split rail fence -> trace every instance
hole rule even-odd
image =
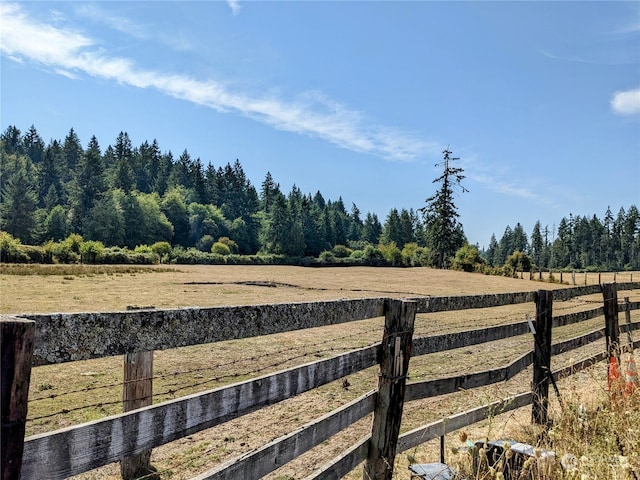
[[[282,437],[199,475],[197,479],[259,478],[275,470],[373,412],[372,432],[335,459],[330,459],[306,479],[341,478],[363,462],[365,478],[391,478],[395,455],[479,421],[497,411],[504,412],[532,404],[532,422],[546,424],[549,384],[620,352],[619,333],[640,329],[640,321],[631,322],[630,312],[640,309],[640,302],[618,301],[618,292],[640,289],[640,283],[634,282],[525,292],[467,296],[427,297],[401,300],[381,298],[305,303],[169,310],[147,310],[105,313],[33,315],[26,317],[2,316],[2,479],[62,479],[122,460],[122,472],[125,477],[147,461],[152,449],[282,401],[378,364],[380,368],[378,388]],[[384,334],[381,343],[253,379],[149,406],[153,351],[343,323],[385,316]],[[124,354],[127,371],[124,398],[126,412],[94,421],[24,438],[31,367],[104,357]],[[458,376],[407,383],[410,358],[530,334],[535,329],[531,350],[503,367]],[[532,390],[454,415],[399,435],[404,403],[506,381],[533,364]],[[415,314],[515,305],[535,302],[535,319],[475,330],[413,338]],[[605,336],[607,349],[550,374],[551,356],[585,346]],[[553,317],[553,302],[594,294],[603,294],[602,307]],[[596,318],[604,316],[603,328],[552,345],[552,329]],[[618,326],[618,312],[625,312],[627,322]]]

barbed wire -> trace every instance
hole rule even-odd
[[[29,402],[33,402],[56,399],[62,396],[89,392],[97,390],[118,387],[135,382],[149,380],[156,380],[194,373],[210,371],[243,363],[260,360],[266,357],[271,357],[292,351],[290,346],[275,351],[234,360],[203,368],[178,371],[161,374],[150,377],[127,381],[123,380],[115,381],[110,383],[93,386],[88,386],[74,390],[57,393],[53,393],[42,396],[29,399]],[[334,337],[313,343],[301,345],[302,348],[311,348],[328,344],[334,342],[340,342],[348,339],[379,332],[382,327],[378,327],[350,334],[339,337]],[[314,355],[317,356],[327,352],[332,352],[340,349],[334,347],[326,348],[302,353],[282,360],[281,364],[287,363],[296,359]],[[354,348],[362,348],[368,346],[368,344],[351,347]],[[241,375],[227,375],[236,377]]]
[[[309,356],[321,356],[330,352],[345,351],[344,347],[330,347],[310,351],[306,351],[249,370],[228,373],[209,378],[204,381],[189,383],[180,387],[181,383],[166,384],[162,386],[164,390],[150,395],[136,398],[140,401],[156,397],[167,396],[174,399],[177,392],[204,386],[208,384],[221,382],[227,379],[246,377],[250,377]],[[255,361],[291,351],[291,347],[273,352],[269,352],[262,355],[235,360],[214,366],[200,369],[194,369],[127,381],[114,382],[110,384],[92,388],[86,388],[54,394],[32,400],[39,401],[47,399],[53,399],[74,393],[81,393],[102,388],[113,388],[140,381],[160,379],[193,373],[203,372],[251,361]],[[115,401],[97,402],[63,409],[50,413],[28,418],[27,421],[35,421],[86,409],[103,407],[111,405],[122,404],[122,399]],[[344,340],[353,337],[361,336],[363,332],[360,332],[333,338],[304,346],[321,346],[332,342]],[[370,333],[377,332],[380,328],[375,328],[363,333]],[[372,345],[369,344],[354,348],[362,348]]]

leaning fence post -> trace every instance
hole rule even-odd
[[[414,301],[390,300],[385,300],[385,322],[384,333],[379,353],[380,368],[377,397],[372,427],[372,435],[369,445],[367,459],[364,466],[363,479],[368,480],[388,480],[392,478],[398,438],[402,416],[406,382],[406,378],[411,351],[413,330],[417,306]]]
[[[536,313],[533,373],[533,392],[532,415],[532,422],[536,424],[547,425],[548,421],[548,407],[549,387],[551,371],[551,344],[553,313],[552,309],[553,303],[553,291],[539,290],[536,294]]]
[[[603,284],[602,289],[604,300],[605,330],[606,347],[608,358],[615,357],[619,365],[620,359],[619,324],[618,315],[618,310],[617,287],[615,283],[611,284]]]
[[[152,405],[153,351],[125,353],[124,367],[123,410],[125,412]],[[121,475],[124,480],[128,480],[141,477],[150,478],[158,478],[152,474],[156,470],[150,465],[151,450],[121,459]]]
[[[2,315],[0,319],[1,386],[0,391],[1,430],[0,441],[0,467],[2,480],[8,480],[19,479],[21,475],[25,431],[28,403],[28,396],[35,335],[35,322],[14,317]]]

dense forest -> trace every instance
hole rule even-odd
[[[0,231],[22,244],[42,246],[75,238],[75,243],[90,242],[95,248],[148,253],[153,245],[161,245],[165,256],[184,261],[219,261],[221,256],[244,256],[269,255],[281,258],[319,258],[327,262],[405,265],[434,265],[482,271],[518,262],[518,268],[640,269],[640,215],[636,207],[621,208],[615,217],[608,208],[603,219],[570,216],[551,229],[537,222],[529,237],[520,224],[506,229],[500,241],[493,236],[485,252],[467,244],[460,224],[457,251],[444,265],[439,264],[429,223],[429,212],[392,208],[382,223],[375,213],[362,213],[353,202],[348,209],[341,197],[336,200],[325,199],[321,193],[305,193],[295,186],[285,193],[268,171],[258,189],[250,182],[238,160],[218,167],[191,156],[186,149],[176,158],[170,151],[162,152],[156,139],[134,147],[127,132],[120,132],[112,145],[102,148],[94,135],[84,148],[73,128],[63,140],[52,140],[46,144],[33,125],[23,134],[16,126],[8,126],[0,136]]]

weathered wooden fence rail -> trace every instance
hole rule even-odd
[[[378,364],[387,342],[224,387],[137,409],[133,411],[27,438],[24,442],[22,477],[27,479],[66,478],[132,456],[283,400]],[[376,298],[342,301],[217,308],[84,314],[28,315],[35,324],[34,365],[41,365],[185,346],[315,327],[383,316],[390,300]],[[374,391],[253,452],[227,462],[196,478],[258,478],[280,467],[375,410],[378,393]],[[390,348],[392,370],[400,361],[408,365],[410,356],[423,355],[528,334],[530,325],[525,321],[496,327],[413,339],[408,349]],[[505,366],[470,374],[407,384],[403,391],[404,402],[445,394],[507,380],[534,363],[533,349]],[[502,400],[426,426],[401,436],[392,454],[478,421],[497,409],[519,408],[532,402],[532,392],[526,392],[511,399]],[[494,307],[533,302],[539,297],[537,291],[461,297],[439,297],[408,299],[401,303],[413,303],[414,314]],[[344,475],[372,454],[370,436],[314,473],[308,478],[333,478]],[[554,355],[581,347],[602,337],[604,328],[550,346],[550,354]],[[591,310],[554,317],[552,327],[563,326],[599,317],[606,313],[602,306]],[[559,301],[603,292],[600,285],[553,290],[553,298]],[[556,372],[558,379],[606,357],[599,353]],[[618,311],[640,310],[640,301],[618,304]],[[640,289],[640,283],[615,284],[617,290]],[[640,330],[640,321],[622,326],[621,331]],[[3,403],[5,394],[4,376],[7,365],[3,356]],[[3,410],[3,441],[5,431]]]

